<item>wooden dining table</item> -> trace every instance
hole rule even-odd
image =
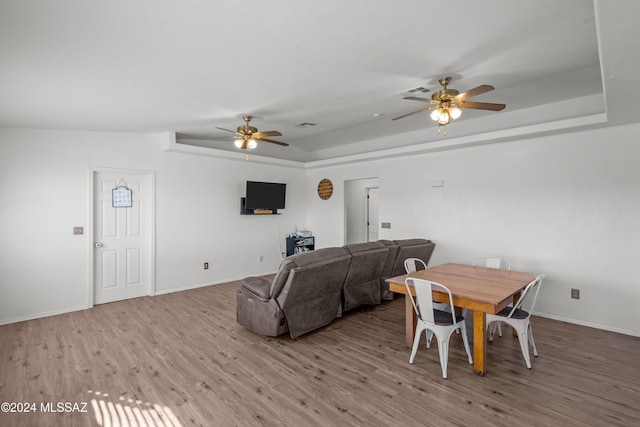
[[[473,312],[473,369],[476,374],[484,376],[486,372],[485,360],[486,356],[486,313],[495,314],[504,308],[517,301],[523,288],[536,277],[533,273],[497,269],[460,264],[447,263],[412,273],[393,277],[386,280],[389,284],[389,289],[396,293],[405,295],[405,339],[407,347],[411,348],[415,334],[417,317],[405,286],[405,279],[409,277],[427,280],[444,285],[451,291],[455,308],[465,308]],[[449,303],[447,294],[433,291],[433,297],[435,301]],[[416,294],[411,287],[412,296]]]

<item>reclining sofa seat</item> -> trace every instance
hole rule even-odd
[[[343,246],[351,255],[352,259],[343,289],[343,303],[342,308],[345,312],[361,305],[372,305],[381,303],[380,279],[389,251],[383,243],[379,242],[369,242],[367,243],[356,243]]]
[[[382,300],[393,300],[395,296],[394,292],[389,291],[389,285],[386,281],[387,278],[405,274],[404,263],[405,259],[413,257],[422,259],[427,266],[436,244],[430,240],[417,238],[416,239],[392,240],[380,240],[389,250],[388,256],[385,262],[380,278],[380,282],[381,296]]]
[[[394,300],[394,293],[389,290],[389,285],[386,281],[387,278],[393,277],[392,273],[398,253],[399,249],[398,245],[394,241],[390,240],[379,240],[388,250],[388,254],[381,272],[380,279],[380,284],[381,300]]]
[[[256,333],[268,336],[278,336],[289,331],[292,338],[329,324],[340,311],[342,291],[349,269],[352,257],[344,248],[331,247],[289,256],[283,260],[272,282],[259,277],[248,277],[242,280],[237,296],[237,322]]]
[[[394,241],[398,247],[398,252],[390,277],[406,274],[406,271],[404,267],[404,261],[408,258],[418,258],[424,261],[427,266],[436,244],[434,244],[431,240],[423,239],[405,239],[403,240],[396,240]]]

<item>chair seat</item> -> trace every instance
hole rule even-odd
[[[452,316],[450,312],[434,309],[434,318],[435,324],[440,325],[453,325]],[[456,314],[456,324],[464,320],[463,316]]]
[[[516,309],[511,317],[511,318],[516,319],[525,319],[529,316],[529,312],[526,311],[519,308],[516,308]],[[509,314],[513,308],[514,307],[508,306],[496,314],[496,316],[507,317],[509,316]]]

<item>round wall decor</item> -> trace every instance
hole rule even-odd
[[[332,182],[328,179],[325,178],[320,181],[317,188],[318,195],[322,200],[326,200],[330,198],[332,196],[333,190],[333,186]]]

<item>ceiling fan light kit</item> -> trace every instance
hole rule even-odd
[[[239,149],[243,149],[252,150],[256,148],[257,147],[257,143],[255,139],[246,136],[243,138],[236,138],[234,142],[234,145]]]
[[[447,87],[451,80],[451,77],[445,77],[438,80],[443,88],[433,93],[430,99],[411,96],[405,97],[403,99],[426,102],[432,105],[422,109],[391,119],[394,120],[400,119],[415,114],[431,110],[430,118],[435,121],[441,126],[449,124],[452,119],[456,121],[462,114],[462,108],[475,109],[495,111],[499,111],[505,108],[505,104],[501,104],[477,102],[467,102],[466,100],[470,98],[495,89],[492,85],[482,85],[461,94],[457,89],[450,89]]]
[[[217,127],[215,128],[228,132],[235,133],[235,139],[234,144],[238,149],[247,150],[252,150],[256,148],[258,144],[257,141],[261,141],[283,146],[288,146],[289,144],[266,138],[273,136],[283,136],[279,131],[271,131],[259,132],[257,128],[249,125],[252,118],[249,114],[242,117],[246,124],[244,125],[238,126],[235,132],[228,129]]]
[[[437,108],[433,110],[430,116],[432,120],[436,121],[442,126],[450,123],[450,120],[453,119],[453,120],[457,119],[461,116],[462,112],[459,108],[455,107],[451,108]]]

